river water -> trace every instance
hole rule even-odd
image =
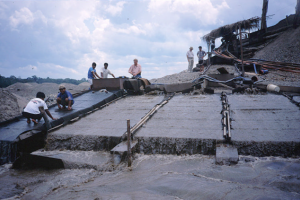
[[[262,157],[241,156],[238,164],[230,166],[220,165],[216,165],[214,156],[192,155],[184,155],[180,156],[170,155],[150,155],[136,154],[134,159],[132,168],[127,168],[124,162],[113,169],[108,167],[103,171],[99,171],[92,169],[70,169],[48,170],[20,170],[10,169],[11,165],[8,164],[0,166],[0,199],[26,199],[30,200],[39,199],[90,199],[94,200],[103,199],[221,199],[300,199],[300,162],[299,158]]]

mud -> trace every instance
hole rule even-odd
[[[247,156],[240,157],[240,160],[237,165],[229,166],[214,165],[215,161],[214,157],[200,155],[186,156],[158,155],[150,155],[136,154],[132,168],[126,168],[124,162],[112,171],[110,170],[101,172],[93,169],[76,169],[52,170],[48,171],[42,170],[16,170],[8,169],[9,165],[0,166],[0,198],[21,199],[104,199],[300,199],[300,163],[299,159],[286,159],[278,157],[262,157],[262,158]]]

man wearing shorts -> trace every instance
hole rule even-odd
[[[22,113],[23,116],[27,118],[27,123],[29,124],[32,120],[35,124],[39,123],[35,120],[39,120],[38,121],[42,118],[42,114],[40,112],[39,107],[43,107],[46,113],[52,120],[56,120],[56,118],[53,118],[53,117],[49,111],[47,106],[45,102],[44,101],[45,95],[43,92],[39,92],[36,94],[36,98],[29,100],[31,101],[27,104]],[[31,119],[31,121],[29,120]]]
[[[90,89],[94,88],[93,87],[93,79],[98,78],[96,77],[101,78],[96,72],[95,67],[96,69],[96,64],[94,61],[92,64],[92,67],[89,68],[88,73],[88,81],[90,85]]]

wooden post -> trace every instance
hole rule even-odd
[[[265,30],[263,31],[267,32],[267,29],[266,16],[268,8],[268,0],[263,0],[262,16],[261,19],[261,30]]]
[[[40,112],[42,115],[42,116],[44,119],[47,131],[51,128],[51,126],[48,118],[43,107],[39,107]]]
[[[242,75],[244,78],[244,71],[243,56],[243,50],[242,41],[242,37],[241,24],[239,24],[239,30],[240,42],[241,54],[242,68]]]
[[[127,123],[127,149],[128,163],[128,167],[131,167],[132,162],[131,151],[131,138],[130,125],[130,121],[128,118]]]
[[[297,0],[297,4],[295,8],[295,13],[294,20],[293,24],[294,28],[297,28],[297,22],[300,16],[300,0]]]

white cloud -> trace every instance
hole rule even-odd
[[[146,31],[145,30],[141,30],[143,29],[138,27],[138,26],[130,26],[126,29],[117,29],[116,31],[120,33],[131,34],[137,35],[142,34],[146,34]]]
[[[108,62],[110,70],[117,76],[125,75],[129,77],[128,69],[133,62],[133,58],[137,57],[143,69],[142,77],[151,78],[159,77],[169,74],[180,72],[187,68],[186,53],[189,47],[193,45],[195,54],[200,44],[206,50],[206,43],[200,39],[201,36],[222,25],[249,18],[261,14],[261,0],[246,1],[226,0],[156,0],[130,1],[120,0],[58,1],[54,0],[46,1],[0,1],[0,41],[1,45],[0,52],[1,74],[8,76],[12,75],[28,77],[34,75],[42,77],[48,76],[52,78],[67,77],[80,79],[86,77],[88,69],[93,62],[97,62],[97,73],[102,68],[104,62]],[[269,4],[271,13],[276,13],[276,18],[280,14],[285,17],[282,12],[281,4],[287,5],[292,4],[292,0],[288,0],[280,3],[274,2]],[[24,68],[18,68],[14,66],[21,66]]]
[[[0,2],[0,19],[5,19],[6,16],[5,11],[8,10],[9,7],[2,2]]]
[[[117,2],[116,5],[110,5],[106,6],[105,11],[109,13],[114,16],[118,14],[122,14],[121,13],[123,9],[123,7],[126,2],[124,1],[119,1],[121,2]]]
[[[151,0],[148,6],[148,11],[156,16],[159,16],[159,18],[168,18],[165,16],[172,14],[173,16],[173,20],[178,21],[181,17],[185,17],[188,23],[188,19],[197,19],[201,25],[205,25],[212,24],[216,24],[218,17],[219,13],[224,9],[228,9],[229,7],[227,3],[223,0],[222,3],[214,4],[209,0],[190,0],[186,1],[178,0],[172,0],[174,1],[168,0],[164,1],[158,0]]]
[[[34,21],[34,17],[33,14],[28,8],[24,7],[25,8],[21,8],[20,11],[15,11],[14,15],[10,17],[10,23],[13,28],[15,28],[20,24],[30,24]]]
[[[18,28],[18,26],[23,25],[21,24],[29,25],[33,24],[36,21],[40,20],[43,24],[47,24],[47,19],[40,10],[38,10],[35,12],[34,13],[30,11],[27,7],[24,7],[19,10],[20,11],[15,11],[13,15],[9,17],[10,24],[11,26],[14,30]]]

